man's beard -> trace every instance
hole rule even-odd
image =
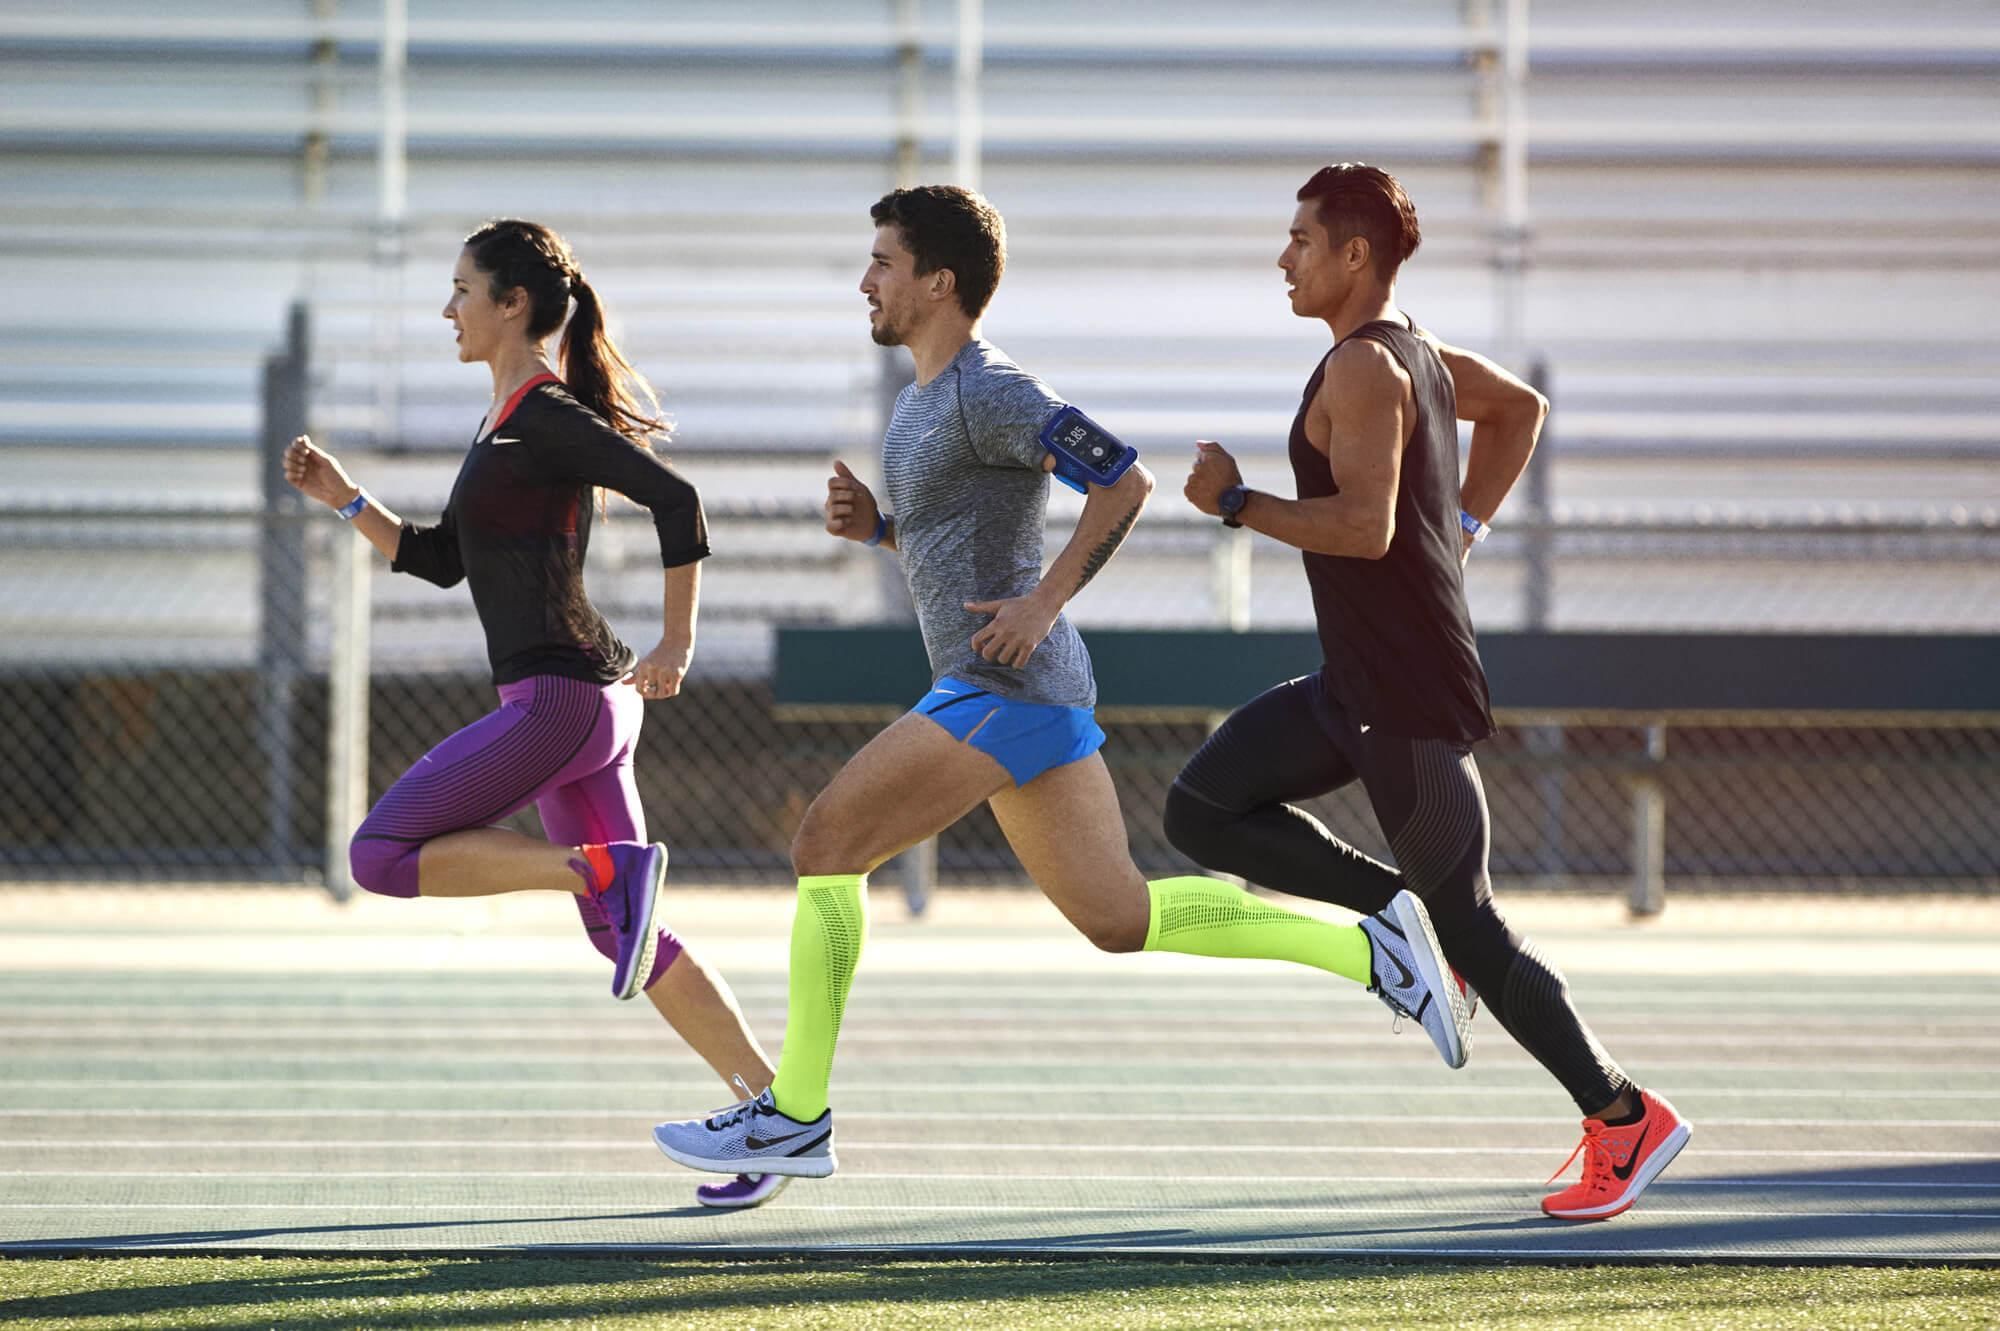
[[[875,317],[870,319],[870,333],[872,341],[879,346],[892,347],[903,345],[902,330],[896,326],[884,307],[876,306],[874,310]]]

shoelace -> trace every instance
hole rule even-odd
[[[714,1112],[706,1121],[706,1127],[717,1129],[732,1126],[743,1119],[746,1115],[755,1114],[759,1097],[752,1092],[740,1074],[732,1074],[731,1083],[745,1096],[741,1101]]]
[[[1371,974],[1371,982],[1367,991],[1378,996],[1392,1012],[1394,1019],[1392,1026],[1392,1035],[1400,1033],[1402,1021],[1407,1018],[1411,1020],[1417,1020],[1416,1015],[1390,993],[1386,987],[1381,984],[1379,977]]]
[[[1580,1153],[1585,1158],[1580,1182],[1590,1189],[1600,1188],[1611,1167],[1610,1151],[1602,1139],[1602,1126],[1593,1120],[1585,1123],[1582,1137],[1570,1156],[1546,1182],[1551,1184],[1564,1173]]]

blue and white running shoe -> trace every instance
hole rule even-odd
[[[1467,993],[1448,967],[1423,902],[1408,890],[1399,891],[1383,911],[1358,922],[1372,944],[1370,992],[1375,992],[1397,1017],[1410,1017],[1422,1026],[1448,1067],[1463,1068],[1470,1054],[1470,1038]]]
[[[660,1124],[652,1132],[656,1146],[667,1157],[689,1168],[723,1174],[760,1174],[818,1178],[831,1176],[838,1167],[833,1145],[833,1123],[830,1107],[811,1123],[797,1121],[779,1112],[769,1089],[702,1119]]]

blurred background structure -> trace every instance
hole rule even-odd
[[[1284,433],[1326,333],[1289,315],[1275,266],[1299,182],[1328,159],[1370,160],[1405,181],[1427,236],[1399,296],[1427,327],[1538,378],[1556,404],[1542,452],[1467,571],[1482,636],[1594,635],[1668,660],[1705,634],[1834,646],[1895,636],[1937,643],[1936,666],[1864,681],[1835,705],[1588,706],[1584,685],[1621,658],[1577,650],[1577,698],[1514,708],[1483,758],[1503,879],[1657,893],[1658,885],[2000,889],[2000,681],[1976,677],[2000,629],[2000,25],[1990,0],[1814,5],[1553,0],[1071,5],[1042,0],[528,5],[524,0],[192,0],[174,5],[9,0],[0,31],[0,878],[342,880],[341,845],[361,810],[410,760],[493,702],[469,597],[394,576],[335,520],[284,491],[273,450],[306,428],[394,509],[422,521],[439,510],[489,388],[484,368],[458,366],[440,311],[460,238],[485,216],[528,216],[564,231],[678,423],[670,453],[706,495],[714,531],[696,672],[682,700],[651,710],[640,773],[652,820],[683,872],[712,881],[782,881],[791,827],[819,785],[893,709],[889,697],[800,701],[778,688],[783,631],[897,624],[910,613],[886,557],[822,535],[817,505],[832,456],[868,474],[906,357],[871,345],[856,287],[871,236],[867,205],[900,182],[976,183],[1008,217],[1011,259],[986,334],[1142,451],[1166,484],[1126,550],[1071,609],[1085,631],[1166,630],[1238,643],[1267,683],[1314,665],[1263,633],[1311,626],[1295,553],[1228,533],[1178,500],[1182,458],[1198,434],[1231,443],[1255,486],[1287,488]],[[1195,694],[1123,708],[1107,688],[1111,759],[1143,866],[1178,863],[1158,832],[1163,791],[1215,709]],[[599,530],[592,592],[636,646],[654,642],[660,580],[650,524],[630,509]],[[983,814],[943,839],[944,878],[1003,881],[1014,869]],[[1339,796],[1321,813],[1381,853],[1364,801]],[[1077,507],[1057,491],[1051,549]]]

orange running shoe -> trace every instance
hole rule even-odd
[[[1577,1148],[1549,1181],[1554,1182],[1581,1153],[1583,1160],[1582,1177],[1575,1185],[1543,1198],[1542,1209],[1552,1217],[1569,1220],[1596,1220],[1612,1218],[1630,1208],[1650,1183],[1667,1167],[1691,1137],[1692,1128],[1665,1099],[1642,1090],[1638,1092],[1645,1115],[1635,1123],[1612,1126],[1592,1117],[1583,1120],[1583,1137]]]

